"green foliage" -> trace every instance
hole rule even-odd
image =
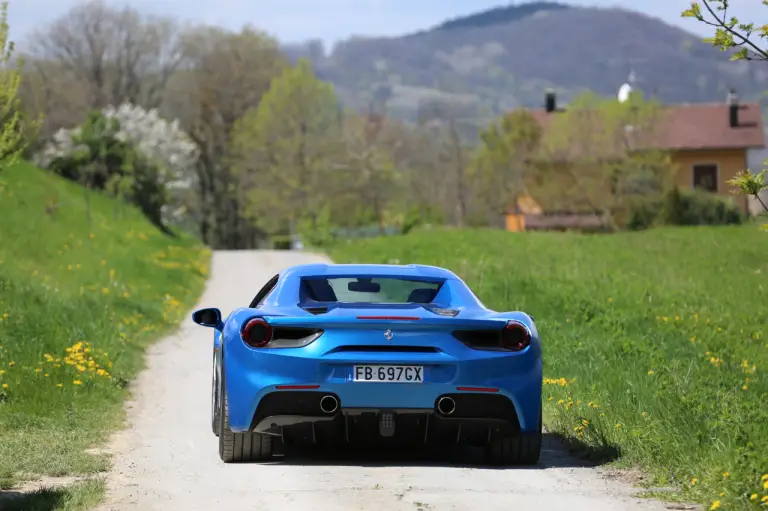
[[[737,17],[728,15],[730,0],[702,0],[691,2],[691,7],[682,12],[681,16],[696,19],[714,28],[715,32],[713,37],[705,38],[704,42],[709,43],[723,51],[732,51],[731,60],[768,60],[768,47],[764,46],[768,43],[768,24],[758,25],[753,22],[749,23],[741,22]],[[762,0],[762,4],[768,8],[768,0]]]
[[[25,144],[25,131],[29,126],[25,124],[21,111],[20,102],[18,96],[22,75],[23,60],[19,58],[16,64],[12,67],[12,60],[14,49],[14,43],[8,40],[10,28],[7,19],[8,2],[3,2],[0,6],[0,120],[3,124],[0,128],[0,170],[15,163],[19,154],[23,151]]]
[[[733,225],[742,223],[744,218],[739,207],[732,201],[708,192],[697,190],[681,190],[677,187],[673,187],[664,194],[652,195],[635,200],[630,203],[626,229],[633,230],[641,230],[656,226]]]
[[[698,225],[732,225],[741,223],[743,219],[741,211],[734,202],[711,193],[698,190],[678,190],[674,188],[666,193],[664,203],[657,221],[663,225],[679,225],[683,226]]]
[[[339,153],[339,133],[341,117],[333,86],[315,78],[308,60],[302,60],[294,67],[288,67],[274,80],[256,109],[248,112],[237,122],[233,130],[230,149],[231,161],[242,183],[248,183],[252,189],[245,198],[249,212],[259,226],[269,232],[275,232],[287,219],[298,220],[315,216],[330,184],[328,177],[333,155]]]
[[[120,125],[118,119],[105,117],[102,112],[95,111],[90,113],[82,125],[72,135],[71,143],[75,147],[75,151],[63,153],[52,159],[49,168],[58,174],[81,184],[87,188],[108,191],[118,198],[129,200],[138,206],[153,224],[169,233],[162,222],[161,209],[166,202],[166,189],[159,176],[160,168],[146,157],[130,142],[118,136]]]
[[[110,432],[121,425],[124,387],[143,365],[143,347],[176,325],[198,298],[206,277],[210,252],[186,235],[168,238],[151,225],[138,210],[130,206],[118,220],[113,217],[114,200],[94,191],[86,192],[78,185],[24,163],[10,168],[0,178],[0,476],[87,474],[106,469],[109,461],[102,455],[90,455],[84,450],[106,441]],[[84,192],[91,198],[91,227],[84,217]]]
[[[525,175],[529,170],[538,150],[542,135],[541,128],[528,110],[520,108],[492,123],[480,133],[480,143],[475,155],[470,175],[481,190],[482,196],[498,214],[505,214],[508,208],[518,196],[526,192]]]
[[[538,184],[536,192],[546,203],[556,204],[558,209],[587,210],[605,212],[624,208],[627,203],[639,197],[662,193],[675,174],[668,152],[654,149],[662,106],[655,100],[646,100],[640,92],[632,93],[625,102],[588,92],[576,97],[566,110],[553,116],[538,156],[540,163],[535,180]]]
[[[650,487],[676,487],[682,498],[709,505],[719,499],[723,509],[757,509],[766,490],[761,479],[768,466],[768,408],[764,405],[768,389],[768,341],[765,318],[768,236],[748,226],[738,227],[663,228],[608,236],[544,233],[509,233],[490,230],[437,231],[337,244],[330,253],[335,262],[385,263],[391,260],[445,266],[463,277],[485,304],[495,310],[524,310],[535,316],[544,347],[546,428],[599,450],[618,448],[622,454],[621,464],[637,465],[651,473]]]
[[[331,245],[335,242],[335,238],[333,234],[333,225],[331,219],[331,208],[328,206],[323,206],[317,213],[317,215],[311,218],[302,218],[297,225],[297,231],[301,236],[302,241],[311,246],[316,247],[326,247]]]
[[[757,201],[762,205],[766,212],[768,212],[768,205],[764,202],[760,196],[761,192],[768,189],[768,183],[766,183],[766,173],[768,169],[764,169],[756,174],[753,173],[748,170],[740,172],[733,178],[727,181],[744,194],[754,196]],[[764,163],[768,166],[768,160]]]

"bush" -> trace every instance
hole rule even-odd
[[[657,225],[676,225],[680,226],[701,225],[730,225],[743,223],[744,218],[740,209],[733,201],[711,193],[697,190],[681,190],[675,187],[662,196],[656,195],[647,197],[632,203],[629,207],[627,223],[627,230],[641,230]]]

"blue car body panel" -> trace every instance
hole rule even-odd
[[[275,286],[257,308],[236,308],[214,328],[214,350],[219,353],[226,384],[230,429],[235,432],[250,431],[260,402],[266,395],[281,391],[278,386],[318,386],[317,391],[336,394],[342,408],[405,409],[434,409],[437,398],[446,393],[492,393],[506,397],[513,403],[521,432],[534,432],[540,425],[542,382],[542,347],[533,317],[521,311],[498,312],[487,309],[463,281],[447,269],[421,265],[338,265],[312,264],[292,267],[282,271]],[[307,311],[307,299],[301,292],[300,279],[315,277],[388,277],[409,278],[443,283],[430,303],[377,304],[365,303],[326,303],[327,311],[318,315]],[[294,348],[252,348],[241,339],[243,324],[256,317],[263,317],[272,327],[293,326],[323,329],[323,334],[306,346]],[[509,320],[525,325],[531,334],[530,344],[519,352],[483,350],[469,347],[452,335],[452,331],[466,329],[503,329]],[[354,364],[395,364],[423,366],[424,383],[353,382]],[[361,348],[385,344],[391,351],[366,351]],[[459,311],[453,316],[441,315],[435,311],[441,309]],[[391,331],[391,339],[384,338],[387,330]],[[406,351],[416,345],[421,351]]]

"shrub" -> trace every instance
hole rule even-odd
[[[631,203],[629,209],[626,228],[630,230],[641,230],[657,225],[677,225],[681,226],[700,225],[724,225],[741,224],[744,218],[741,210],[733,201],[711,193],[698,190],[681,190],[675,187],[662,196],[658,195],[649,196]]]

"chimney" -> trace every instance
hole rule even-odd
[[[547,89],[545,93],[545,109],[547,113],[551,113],[556,111],[556,95],[554,89]]]
[[[729,124],[731,128],[739,127],[739,106],[738,97],[735,91],[732,89],[728,92],[727,101],[729,108]]]

